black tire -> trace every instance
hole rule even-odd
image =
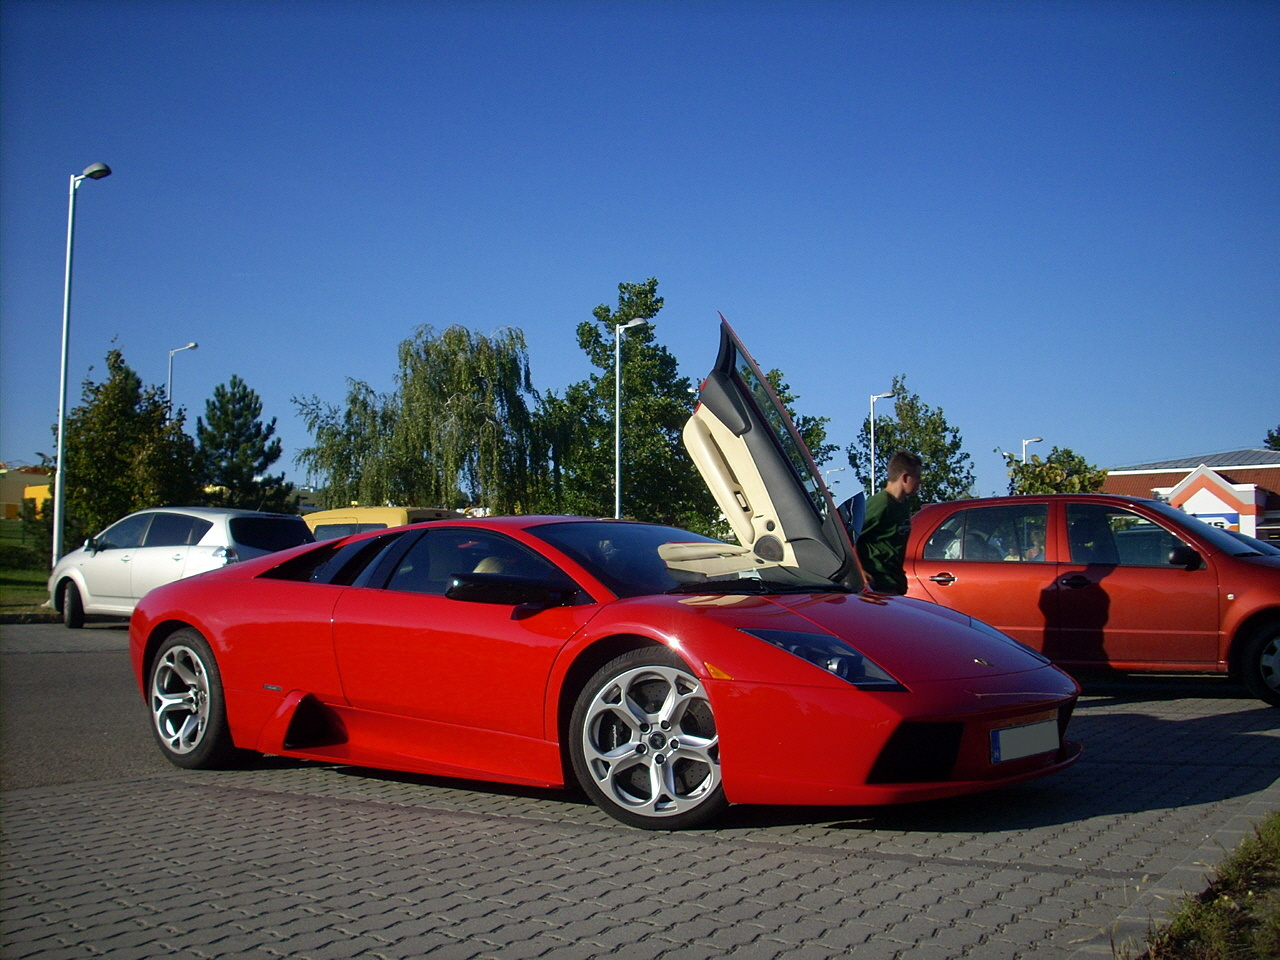
[[[678,830],[702,826],[722,814],[728,807],[720,777],[718,738],[710,702],[701,682],[675,653],[663,647],[648,647],[625,653],[598,670],[581,692],[573,710],[569,732],[569,751],[575,775],[587,795],[606,813],[628,825],[652,830]]]
[[[162,752],[176,766],[191,769],[212,769],[234,765],[243,755],[233,744],[226,717],[225,703],[217,662],[206,640],[194,629],[184,628],[169,636],[156,651],[148,676],[147,699],[152,718],[152,728]]]
[[[1270,705],[1280,707],[1280,624],[1273,623],[1256,633],[1244,646],[1241,664],[1243,681],[1252,694]]]
[[[63,624],[70,629],[78,629],[84,627],[85,617],[82,600],[77,587],[72,581],[65,581],[62,587],[62,597],[61,604]]]

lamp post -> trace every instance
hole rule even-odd
[[[1022,442],[1022,447],[1021,462],[1025,464],[1027,460],[1027,454],[1026,452],[1028,443],[1043,442],[1043,437],[1033,437],[1035,438],[1023,439]]]
[[[65,472],[64,468],[66,421],[66,404],[71,293],[76,194],[79,186],[86,179],[98,180],[111,175],[111,170],[105,163],[94,163],[83,170],[82,174],[70,176],[62,329],[59,397],[55,469],[52,562],[55,566],[62,554],[65,505]]]
[[[874,495],[876,491],[875,480],[875,404],[878,399],[885,399],[896,395],[891,391],[870,396],[870,478],[871,494]]]
[[[173,372],[173,358],[176,353],[186,350],[193,350],[198,348],[198,343],[193,341],[181,347],[172,349],[168,352],[168,372],[166,392],[166,401],[168,408],[168,418],[171,422],[173,418],[172,388]]]
[[[620,346],[623,332],[634,327],[646,325],[648,321],[644,319],[635,319],[625,324],[615,325],[615,519],[621,519],[621,511],[621,365]]]

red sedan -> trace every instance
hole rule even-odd
[[[925,506],[913,519],[907,554],[908,593],[975,616],[1064,665],[1126,670],[1230,673],[1240,677],[1258,698],[1280,706],[1280,557],[1266,554],[1231,535],[1158,501],[1099,494],[1079,494],[976,499]]]

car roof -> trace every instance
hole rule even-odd
[[[129,515],[158,513],[159,512],[180,513],[208,520],[246,516],[257,517],[292,517],[297,516],[292,514],[272,513],[245,509],[197,506],[160,506],[137,511]]]
[[[1038,494],[1008,495],[999,497],[973,498],[937,502],[923,505],[920,511],[958,508],[963,507],[1012,505],[1031,502],[1074,501],[1109,503],[1126,503],[1138,505],[1148,505],[1162,503],[1157,500],[1117,494],[1089,493],[1068,493],[1066,494]]]

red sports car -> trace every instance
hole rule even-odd
[[[133,666],[163,752],[180,767],[217,766],[246,751],[373,767],[550,787],[578,785],[612,817],[642,828],[673,829],[704,825],[730,804],[881,804],[966,794],[1043,776],[1074,762],[1081,748],[1063,738],[1079,687],[1045,658],[970,617],[926,603],[864,592],[847,529],[787,416],[750,358],[725,324],[721,352],[685,438],[734,525],[739,546],[669,527],[622,521],[547,516],[442,521],[309,545],[159,588],[139,603],[129,628]]]
[[[964,500],[925,506],[913,519],[906,563],[908,594],[976,616],[1063,665],[1124,670],[1228,673],[1240,677],[1258,698],[1280,707],[1280,556],[1269,555],[1264,544],[1250,543],[1158,501],[1102,494],[1064,494]]]

